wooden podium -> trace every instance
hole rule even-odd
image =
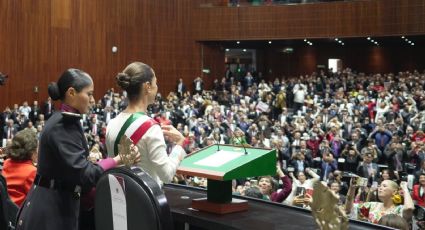
[[[246,148],[246,154],[243,147],[227,145],[212,145],[193,153],[182,161],[177,171],[178,174],[203,177],[208,179],[207,190],[207,197],[205,198],[192,200],[192,208],[203,211],[220,214],[244,211],[248,209],[248,204],[246,200],[236,199],[232,198],[232,180],[242,178],[267,175],[274,175],[276,172],[276,151],[270,149],[250,148]]]

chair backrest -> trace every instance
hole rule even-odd
[[[19,208],[10,198],[7,191],[7,183],[4,177],[0,173],[0,229],[13,229],[15,228],[16,220],[16,216],[19,209]]]
[[[120,224],[127,224],[125,229],[132,230],[144,229],[151,230],[173,229],[173,223],[170,210],[165,196],[158,183],[140,168],[136,167],[130,168],[121,167],[106,171],[99,180],[96,187],[95,208],[95,224],[97,230],[108,230],[119,229]],[[124,195],[119,197],[121,188]],[[125,212],[121,209],[125,208]],[[126,219],[123,223],[122,219]],[[117,188],[117,183],[120,188]]]

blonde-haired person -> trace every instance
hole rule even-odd
[[[154,70],[149,66],[141,62],[133,62],[126,67],[122,72],[117,75],[117,83],[121,88],[127,92],[129,103],[126,109],[108,123],[106,134],[106,145],[109,157],[117,154],[117,146],[122,135],[129,137],[141,152],[142,159],[139,165],[154,179],[160,184],[165,183],[169,183],[173,178],[179,164],[186,154],[183,145],[185,138],[177,129],[170,125],[160,125],[147,115],[147,107],[155,102],[156,97],[158,90],[157,80]],[[169,156],[167,154],[165,141],[164,137],[175,144]]]
[[[12,200],[14,202],[19,206],[21,206],[26,197],[27,194],[30,190],[36,175],[37,168],[33,165],[37,160],[37,152],[38,142],[36,133],[29,129],[18,132],[13,138],[6,150],[7,155],[7,159],[5,160],[2,173],[6,180],[8,193]]]
[[[353,179],[351,183],[350,188],[347,195],[346,208],[347,215],[354,211],[356,212],[358,219],[365,219],[372,223],[377,224],[383,215],[394,214],[398,215],[402,217],[409,222],[412,217],[414,208],[414,204],[409,192],[406,182],[402,182],[400,186],[395,182],[391,180],[384,180],[380,185],[378,189],[378,197],[381,202],[365,202],[359,205],[353,209],[353,203],[355,188],[356,186]],[[400,193],[400,188],[403,194],[403,199]]]

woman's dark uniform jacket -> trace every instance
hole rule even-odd
[[[41,137],[40,143],[37,176],[36,180],[23,205],[18,216],[16,229],[47,230],[74,230],[78,229],[80,205],[79,191],[81,187],[84,192],[94,187],[104,170],[99,165],[93,164],[86,159],[89,152],[86,139],[83,132],[80,122],[80,115],[78,114],[55,112],[47,122]]]

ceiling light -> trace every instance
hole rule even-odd
[[[226,52],[229,52],[231,50],[229,49],[225,49]]]
[[[240,41],[235,42],[238,44],[240,44]]]
[[[272,41],[268,41],[269,44],[272,44]]]
[[[314,43],[309,43],[310,46],[314,45],[312,44]]]
[[[243,48],[243,52],[246,52],[248,50],[244,49]]]
[[[335,41],[338,41],[338,38],[335,38]]]
[[[403,36],[400,38],[404,39],[406,37]]]
[[[415,45],[412,41],[411,45],[414,46]]]
[[[372,38],[368,37],[367,36],[367,40],[370,40]]]

